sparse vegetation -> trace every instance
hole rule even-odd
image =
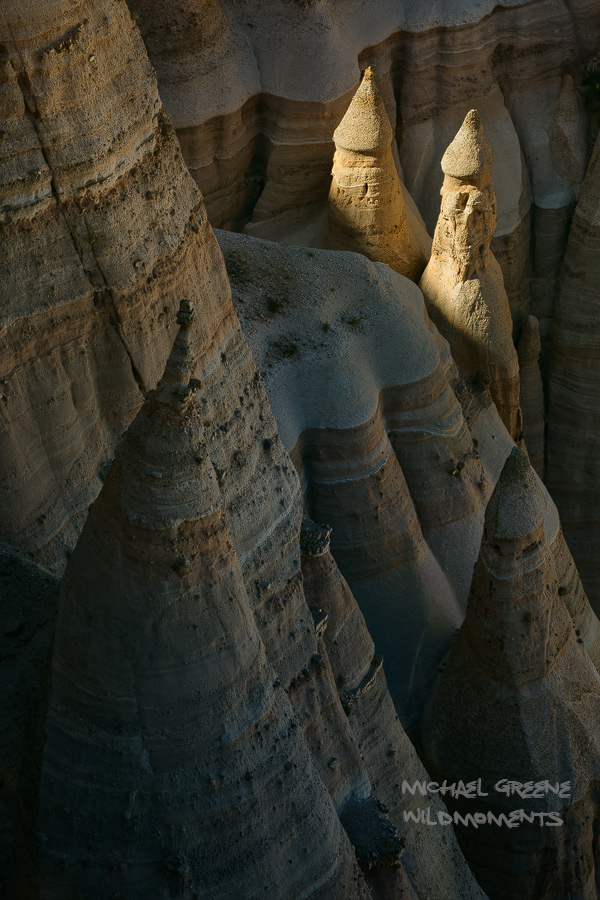
[[[295,339],[288,335],[283,335],[282,337],[273,341],[273,346],[279,353],[282,357],[287,358],[294,356],[299,351],[299,344]]]

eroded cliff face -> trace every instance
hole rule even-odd
[[[118,437],[145,397],[144,406],[121,444],[64,575],[56,637],[41,775],[38,833],[41,895],[59,898],[71,891],[190,897],[206,889],[225,897],[272,895],[274,882],[291,897],[426,895],[431,875],[402,867],[396,825],[377,804],[367,764],[340,698],[320,626],[306,604],[300,568],[301,493],[298,477],[278,433],[264,387],[233,311],[223,262],[159,101],[137,34],[122,5],[106,6],[72,27],[66,12],[48,4],[31,20],[14,9],[9,30],[19,75],[10,62],[9,81],[27,91],[28,114],[17,94],[15,134],[29,126],[54,135],[55,144],[40,144],[56,177],[47,198],[50,226],[34,203],[12,204],[8,226],[23,242],[4,242],[5,266],[28,301],[14,304],[5,328],[4,362],[13,365],[12,350],[21,353],[8,405],[22,384],[35,397],[38,362],[54,397],[66,380],[72,395],[92,397],[86,419],[77,407],[69,419],[58,406],[52,423],[63,438],[68,479],[47,448],[47,413],[35,403],[26,411],[6,405],[2,446],[6,467],[6,536],[38,557],[58,562],[103,478],[92,479],[84,464],[97,452],[110,457]],[[129,101],[117,66],[129,43],[139,56],[126,57],[150,103],[142,110],[132,160],[120,148],[104,147],[106,135],[91,103],[89,134],[82,125],[83,72],[104,54],[104,101],[109,112]],[[53,304],[29,310],[25,261],[28,243],[64,224],[74,264]],[[101,342],[115,332],[125,352],[134,389],[126,402],[101,404],[97,370],[50,366],[54,354],[85,356],[78,341],[87,338],[86,353],[103,365],[114,361]],[[438,846],[441,881],[452,897],[482,897],[457,849]],[[64,310],[65,328],[51,333],[59,348],[47,354],[40,332],[34,332],[38,357],[15,340],[17,326],[30,335],[31,321],[56,322],[57,310]],[[165,261],[152,256],[167,238],[150,239],[143,227],[162,229],[161,204],[173,211],[174,230]],[[28,451],[47,455],[47,471],[21,468],[19,435],[33,434]],[[171,309],[177,300],[180,330],[158,388],[154,389],[176,327]],[[409,743],[394,714],[390,740],[400,756]],[[26,504],[35,483],[56,520]],[[114,18],[123,29],[123,43],[99,40]],[[367,834],[378,840],[358,857],[369,884],[362,875],[348,837],[360,848]],[[128,239],[148,243],[148,253],[131,261]],[[146,314],[127,342],[136,300]],[[87,332],[82,326],[86,310],[104,305]],[[392,702],[380,677],[378,694],[392,716]],[[109,133],[122,138],[128,127],[108,122]],[[150,312],[159,296],[163,305],[152,326]],[[228,839],[242,820],[242,834],[234,847]],[[85,298],[71,296],[72,280],[84,290]],[[153,344],[149,334],[159,321],[161,332]],[[109,369],[117,387],[122,379],[117,367]],[[406,494],[398,468],[392,475]],[[38,68],[54,67],[43,80]],[[48,32],[62,37],[46,44]]]
[[[564,250],[572,207],[578,196],[589,152],[586,139],[589,118],[570,77],[598,46],[600,19],[596,4],[589,0],[571,3],[540,0],[478,5],[460,2],[434,10],[420,3],[385,0],[374,17],[366,0],[340,6],[333,2],[250,5],[241,0],[157,4],[132,0],[169,115],[173,118],[187,161],[205,196],[212,224],[222,227],[239,227],[250,217],[257,224],[308,209],[327,199],[334,148],[332,138],[358,85],[361,71],[372,65],[392,122],[396,124],[402,176],[432,234],[439,213],[440,159],[468,110],[477,107],[497,156],[492,173],[499,197],[498,222],[493,248],[501,264],[514,318],[519,326],[528,312],[538,316],[546,336],[555,298],[555,282]],[[208,22],[201,35],[191,40],[201,20]],[[221,60],[218,77],[214,70],[214,58]]]
[[[580,191],[589,149],[576,65],[597,39],[599,11],[590,3],[511,2],[495,9],[456,4],[435,20],[415,5],[383,4],[377,18],[363,0],[341,9],[332,2],[255,6],[233,0],[145,3],[64,6],[48,0],[30,11],[14,0],[0,22],[0,272],[0,537],[60,572],[79,538],[64,575],[50,684],[46,678],[58,583],[13,553],[0,573],[3,609],[10,608],[1,659],[28,711],[27,723],[11,724],[3,749],[19,756],[16,768],[0,759],[0,860],[10,860],[13,891],[62,900],[73,892],[138,897],[260,897],[485,900],[452,834],[404,818],[423,804],[399,785],[430,779],[402,725],[420,739],[420,715],[433,693],[420,746],[433,768],[466,779],[501,768],[520,780],[569,776],[577,785],[563,832],[529,834],[526,872],[511,841],[498,852],[484,833],[465,849],[485,888],[494,896],[595,897],[596,731],[600,629],[564,538],[555,506],[521,455],[505,463],[520,433],[517,389],[522,391],[525,439],[533,464],[543,471],[543,394],[538,357],[553,309],[553,286],[572,207]],[[446,155],[443,207],[427,283],[469,293],[487,328],[481,359],[430,320],[420,290],[383,261],[418,277],[430,244],[408,184],[431,230],[439,209],[440,159],[468,109],[475,105],[484,123],[466,117],[476,164],[466,171],[455,141]],[[564,467],[566,439],[582,357],[565,335],[578,302],[562,299],[554,345],[552,475]],[[184,158],[206,191],[212,220],[304,244],[323,242],[327,193],[362,255],[275,244],[219,232],[243,332],[234,309],[223,258]],[[563,278],[564,298],[577,253],[594,253],[595,153],[578,209]],[[176,133],[165,114],[135,21],[137,14]],[[490,172],[500,193],[500,216],[494,240],[495,208]],[[487,723],[485,747],[474,739],[474,724]],[[34,584],[44,593],[44,604],[31,613]],[[337,126],[336,186],[329,181]],[[433,817],[447,809],[436,796],[428,801]],[[372,72],[355,93],[358,72],[370,63]],[[560,853],[557,876],[543,861]],[[512,327],[520,337],[518,377]],[[328,525],[300,524],[304,513]]]
[[[419,288],[383,265],[352,254],[287,247],[225,232],[218,232],[243,329],[264,379],[282,440],[302,478],[306,508],[315,520],[333,526],[333,553],[364,613],[379,652],[383,654],[392,695],[405,725],[417,719],[438,663],[459,627],[468,593],[470,572],[479,548],[485,503],[512,443],[487,392],[468,388],[458,375],[445,343],[429,320]]]
[[[124,2],[71,6],[46,1],[34,10],[9,3],[0,24],[3,134],[0,148],[2,189],[1,294],[1,530],[8,541],[61,569],[80,529],[86,509],[99,490],[117,440],[162,372],[173,338],[173,315],[183,295],[202,305],[205,331],[225,345],[231,337],[233,312],[228,297],[227,281],[199,194],[182,161],[181,152],[162,108],[140,35]]]
[[[600,483],[597,465],[600,435],[597,424],[598,396],[598,349],[599,345],[598,310],[600,300],[597,275],[600,262],[600,143],[597,139],[582,193],[574,215],[561,277],[559,298],[552,337],[552,349],[549,380],[549,411],[546,479],[560,509],[566,535],[592,602],[597,609],[600,601],[600,588],[597,547],[598,533],[598,492]]]

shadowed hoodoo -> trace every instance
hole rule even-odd
[[[369,894],[331,800],[314,767],[301,726],[269,660],[254,621],[237,556],[222,509],[217,478],[205,444],[205,410],[193,397],[199,383],[191,378],[195,346],[192,308],[184,302],[179,314],[180,330],[158,389],[151,394],[120,445],[101,494],[92,509],[64,576],[52,669],[53,677],[42,772],[39,829],[45,836],[41,854],[41,897],[63,900],[74,886],[85,895],[190,898],[209,893],[223,898],[272,897],[274,883],[289,896],[365,898]]]
[[[460,840],[471,867],[492,900],[507,900],[516,896],[560,900],[566,897],[595,897],[596,843],[589,823],[597,811],[600,758],[599,717],[600,681],[562,599],[554,558],[544,530],[546,503],[540,483],[523,451],[515,448],[506,462],[487,509],[481,550],[475,570],[465,621],[435,691],[424,723],[424,745],[428,768],[434,779],[466,782],[481,780],[487,795],[472,800],[448,801],[461,813],[484,813],[484,820],[475,828],[458,822]],[[503,779],[521,783],[546,781],[553,785],[569,783],[565,794],[549,788],[527,798],[493,789]],[[498,817],[523,808],[530,819],[519,818],[519,826],[511,829]]]

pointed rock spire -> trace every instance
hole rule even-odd
[[[467,114],[460,129],[442,157],[441,166],[444,174],[460,179],[479,178],[489,172],[493,161],[493,152],[483,128],[479,114],[477,110],[470,110]]]
[[[546,501],[541,485],[524,452],[514,447],[504,466],[486,510],[483,540],[469,601],[470,612],[463,627],[471,639],[471,651],[481,653],[480,666],[487,673],[509,685],[516,686],[547,675],[556,664],[572,636],[572,624],[558,593],[558,584],[544,528]]]
[[[314,767],[301,726],[269,660],[256,627],[221,502],[216,474],[205,447],[202,408],[180,389],[189,385],[192,309],[180,310],[180,329],[159,389],[151,394],[126,435],[65,572],[57,627],[41,782],[39,829],[48,837],[40,851],[41,895],[45,899],[69,896],[74,886],[83,894],[135,898],[210,895],[228,898],[271,894],[274,883],[288,895],[366,897],[366,887],[329,796]]]
[[[388,807],[390,820],[397,826],[405,847],[395,879],[382,882],[379,875],[378,886],[382,897],[459,896],[464,900],[484,900],[484,896],[464,861],[452,832],[443,834],[437,829],[425,829],[415,823],[420,799],[398,791],[398,786],[405,778],[411,785],[417,781],[430,780],[397,716],[387,685],[381,658],[375,654],[372,640],[357,602],[330,552],[331,527],[304,519],[301,535],[302,570],[307,603],[319,605],[319,614],[326,622],[324,640],[351,729],[359,743],[379,799]],[[430,799],[433,812],[446,812],[442,800],[434,795]],[[349,810],[350,820],[361,806],[355,803]],[[350,832],[352,822],[343,817],[344,824]],[[407,819],[407,812],[415,815],[415,820]],[[368,829],[376,837],[380,830]]]
[[[369,153],[385,152],[391,147],[393,132],[383,99],[377,85],[372,68],[368,67],[364,72],[362,80],[341,122],[334,132],[333,138],[337,148],[358,153]]]
[[[330,542],[331,528],[305,519],[302,525],[301,537],[302,571],[306,596],[309,603],[319,601],[327,618],[325,641],[339,692],[356,688],[368,671],[375,654],[373,641],[359,607],[347,583],[341,574],[330,552]]]
[[[333,137],[336,146],[329,199],[328,240],[332,247],[360,252],[377,261],[383,262],[415,281],[426,264],[430,247],[430,240],[411,200],[408,209],[392,153],[393,132],[386,109],[371,68],[364,71],[362,81]]]
[[[431,257],[420,282],[432,320],[449,343],[453,356],[467,379],[472,381],[479,370],[485,370],[490,378],[490,390],[504,424],[513,438],[521,437],[521,416],[519,405],[519,376],[517,355],[512,339],[512,318],[500,267],[490,249],[496,223],[496,203],[493,184],[489,173],[493,155],[476,110],[470,110],[442,160],[445,178],[442,188],[441,210],[434,236]]]
[[[434,780],[466,783],[480,779],[483,792],[474,802],[446,799],[451,809],[464,817],[455,822],[467,840],[464,846],[469,863],[491,900],[512,896],[584,896],[593,892],[594,842],[589,830],[600,766],[600,739],[598,735],[598,710],[600,706],[600,681],[559,593],[555,559],[544,531],[545,501],[542,487],[522,450],[515,448],[505,465],[488,506],[480,554],[475,569],[465,620],[434,692],[424,720],[423,737],[426,764]],[[554,788],[519,799],[494,787],[505,782],[548,782]],[[522,808],[526,816],[514,832],[504,827],[503,854],[494,855],[499,827],[514,810]],[[566,860],[579,859],[576,873],[571,864],[548,871],[547,857],[557,853]],[[477,829],[465,828],[465,813],[483,814]],[[554,786],[568,782],[568,793],[560,797]],[[543,828],[554,820],[561,819],[561,829]],[[527,845],[526,864],[522,852]]]

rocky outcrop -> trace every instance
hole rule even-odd
[[[419,802],[411,793],[399,788],[404,779],[410,784],[429,779],[398,719],[388,691],[381,658],[375,654],[371,637],[359,608],[329,549],[331,528],[305,520],[301,543],[304,586],[307,601],[325,623],[324,638],[339,692],[352,730],[361,747],[365,763],[372,777],[374,788],[398,829],[405,847],[402,857],[402,866],[415,897],[441,896],[446,897],[460,896],[462,900],[483,899],[483,894],[465,865],[453,835],[419,827],[412,817]],[[399,898],[403,896],[397,884],[392,891],[388,885],[387,897]],[[444,803],[435,797],[435,810],[445,811]]]
[[[538,320],[533,316],[528,316],[524,322],[518,346],[518,355],[520,383],[520,404],[523,422],[523,436],[530,461],[541,478],[544,472],[545,408],[543,383],[539,366],[539,359],[541,348],[541,341]]]
[[[571,621],[561,595],[554,556],[550,551],[544,524],[546,505],[542,488],[524,453],[515,448],[506,462],[487,509],[484,534],[465,620],[427,711],[424,728],[424,747],[429,771],[438,782],[480,782],[482,794],[474,800],[445,800],[464,818],[458,821],[458,833],[472,869],[492,899],[520,896],[547,898],[595,896],[596,845],[589,824],[597,809],[600,750],[597,727],[600,680],[584,648],[582,637]],[[506,781],[549,784],[534,794],[517,795],[501,788]],[[509,829],[503,816],[512,814],[519,828]],[[470,826],[466,813],[478,813],[477,828]],[[498,827],[502,827],[502,847],[498,853]],[[562,862],[549,868],[548,855]],[[568,785],[560,794],[556,785]]]
[[[597,423],[600,400],[598,391],[600,332],[598,326],[600,255],[600,140],[597,139],[581,196],[574,215],[561,277],[560,290],[552,338],[549,383],[546,480],[560,512],[566,537],[592,604],[597,611],[600,607],[600,577],[597,548],[600,537],[600,475],[598,468],[600,433]]]
[[[62,570],[83,523],[86,510],[99,491],[117,441],[162,373],[173,339],[173,314],[183,296],[203,305],[206,330],[226,344],[234,323],[227,282],[198,190],[186,170],[173,130],[161,107],[152,71],[136,26],[124,2],[109,1],[69,6],[46,2],[25,11],[19,3],[7,4],[0,24],[2,136],[0,143],[1,222],[0,277],[0,530],[9,542]]]
[[[469,588],[469,574],[479,549],[485,503],[512,444],[487,393],[470,389],[459,380],[446,343],[427,319],[423,299],[416,286],[383,265],[354,254],[287,247],[219,231],[242,326],[264,378],[282,440],[301,475],[308,515],[333,526],[333,553],[361,608],[379,653],[383,655],[390,690],[405,725],[417,719],[439,663],[460,624]]]
[[[61,899],[73,889],[132,896],[195,896],[206,891],[227,897],[271,895],[274,883],[288,895],[367,897],[367,891],[329,796],[315,770],[303,732],[258,634],[224,513],[217,478],[207,450],[207,408],[193,399],[198,384],[191,376],[200,327],[191,328],[193,310],[184,304],[179,317],[181,328],[158,391],[152,393],[119,448],[104,487],[91,512],[64,576],[53,661],[53,681],[47,720],[40,802],[41,896]]]
[[[333,137],[336,148],[333,163],[332,182],[329,194],[328,244],[333,248],[362,252],[371,259],[384,263],[414,281],[419,278],[427,262],[431,243],[423,225],[413,214],[409,219],[392,151],[393,133],[383,101],[371,69],[367,67],[360,86]]]
[[[472,109],[442,159],[442,169],[445,175],[440,216],[434,236],[431,257],[420,282],[432,319],[449,343],[454,358],[467,379],[472,381],[481,369],[489,375],[491,393],[502,420],[513,438],[520,436],[521,420],[519,408],[519,375],[517,355],[512,339],[512,323],[510,309],[499,265],[489,249],[496,223],[496,207],[494,189],[489,172],[494,154],[485,135],[478,112]]]

